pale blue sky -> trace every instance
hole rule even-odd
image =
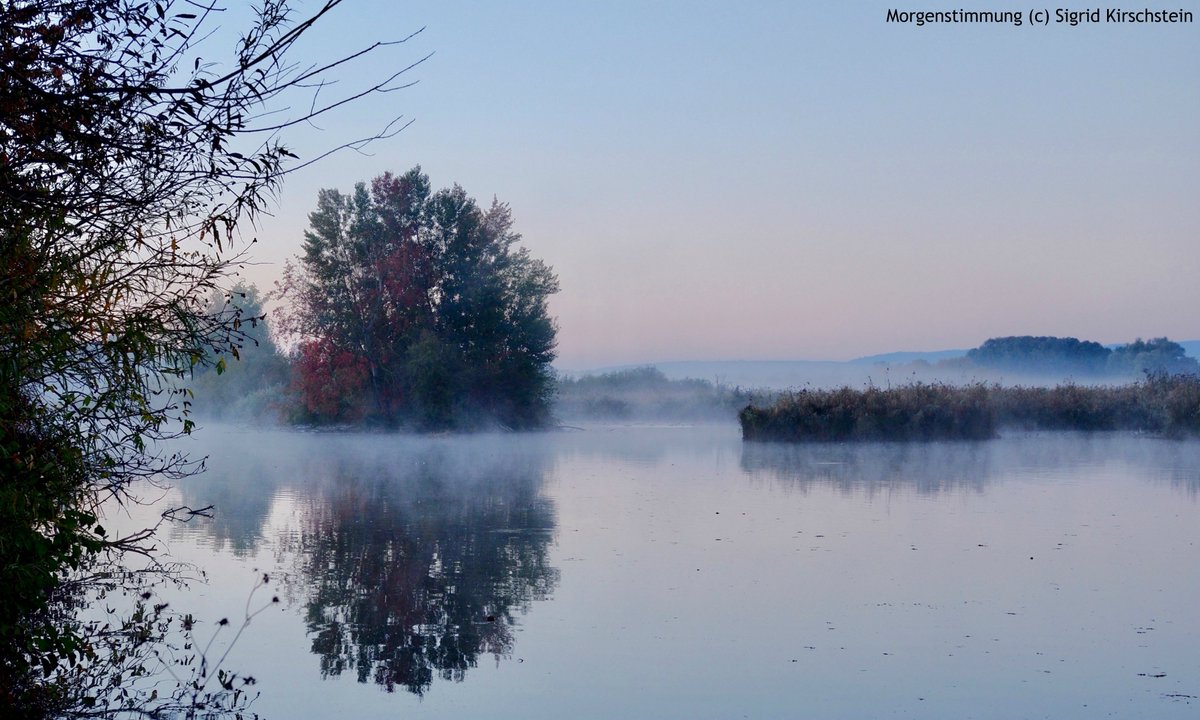
[[[481,201],[507,200],[532,252],[556,267],[563,289],[551,305],[560,325],[560,365],[567,368],[685,359],[839,359],[892,350],[973,346],[990,336],[1016,334],[1072,335],[1111,343],[1143,336],[1200,337],[1200,249],[1200,22],[1170,26],[911,26],[884,23],[886,4],[771,2],[384,2],[349,0],[320,32],[313,58],[427,27],[412,43],[362,67],[367,77],[434,52],[410,77],[420,83],[323,123],[324,134],[295,138],[302,152],[370,130],[395,111],[414,119],[413,126],[364,157],[346,153],[294,178],[284,190],[276,217],[263,221],[250,279],[268,286],[298,247],[319,187],[350,188],[356,181],[421,164],[437,188],[457,182]],[[1009,9],[1019,5],[997,2],[923,3],[920,9]],[[1200,1],[1177,3],[1200,16]]]

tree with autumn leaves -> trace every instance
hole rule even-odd
[[[278,294],[290,307],[279,329],[295,342],[294,384],[299,419],[319,423],[370,423],[430,429],[499,426],[513,428],[535,427],[547,421],[553,383],[549,364],[554,358],[556,327],[548,313],[547,300],[559,287],[552,270],[520,245],[509,206],[495,201],[485,211],[459,186],[432,192],[428,177],[418,167],[398,176],[386,173],[344,195],[336,190],[321,190],[298,264],[288,268]]]

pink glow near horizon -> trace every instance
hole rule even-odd
[[[369,156],[343,155],[295,178],[283,191],[275,217],[264,221],[249,279],[269,287],[298,246],[319,187],[350,187],[381,172],[422,165],[438,188],[456,182],[484,203],[494,195],[509,203],[529,248],[556,268],[563,290],[551,303],[560,325],[560,366],[577,367],[685,359],[844,359],[881,352],[971,347],[1000,334],[1068,335],[1107,343],[1163,335],[1182,340],[1200,338],[1200,254],[1195,243],[1200,222],[1200,55],[1195,48],[1200,25],[1015,28],[1011,26],[900,26],[884,23],[885,6],[873,2],[812,9],[791,3],[764,3],[735,10],[715,3],[604,4],[519,3],[488,7],[433,2],[404,8],[367,1],[332,25],[329,49],[350,41],[363,16],[404,29],[428,26],[412,47],[414,56],[434,50],[415,87],[387,98],[417,122]],[[324,138],[356,128],[330,126]]]

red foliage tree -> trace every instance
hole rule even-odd
[[[371,365],[365,358],[337,348],[326,339],[307,341],[300,346],[295,366],[294,383],[308,412],[318,416],[342,419],[351,422],[362,420],[366,410],[363,402],[370,375]]]
[[[559,288],[551,269],[520,247],[508,206],[496,202],[484,211],[458,186],[432,193],[428,178],[416,168],[400,176],[385,174],[345,195],[335,190],[321,190],[298,266],[289,267],[277,296],[291,301],[292,313],[279,327],[305,344],[296,383],[312,421],[353,423],[361,419],[441,428],[484,419],[512,427],[537,425],[546,419],[551,383],[549,364],[554,356],[555,326],[547,311],[547,298]],[[341,388],[331,387],[323,357],[337,358],[343,352],[366,363],[365,378],[357,404],[346,404]]]

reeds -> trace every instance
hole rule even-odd
[[[892,440],[901,441],[974,440],[992,438],[1000,427],[1033,430],[1135,430],[1174,436],[1200,434],[1200,377],[1192,375],[1158,376],[1133,384],[1114,386],[1088,386],[1069,384],[1052,387],[1006,387],[977,384],[963,386],[917,383],[889,389],[871,388],[864,389],[806,390],[785,394],[769,406],[747,405],[739,414],[744,439],[784,441],[851,441]]]

